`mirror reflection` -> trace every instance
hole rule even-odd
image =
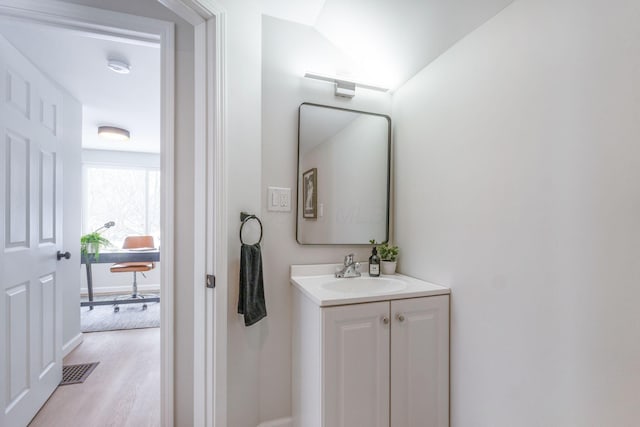
[[[388,240],[390,165],[390,120],[388,116],[307,103],[303,103],[299,109],[297,240],[301,244],[367,244],[372,238],[381,243]]]

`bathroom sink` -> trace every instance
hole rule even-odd
[[[322,283],[321,287],[328,291],[339,292],[347,294],[376,293],[376,294],[401,291],[407,287],[406,282],[395,278],[379,277],[371,277],[366,276],[355,278],[344,278],[332,280]]]
[[[371,277],[366,274],[369,265],[364,261],[361,265],[362,276],[355,278],[336,278],[334,273],[344,265],[338,264],[297,265],[291,266],[290,282],[295,287],[306,297],[316,304],[321,307],[370,302],[448,294],[451,291],[447,288],[404,275],[399,274],[376,277]]]

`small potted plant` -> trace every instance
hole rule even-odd
[[[111,246],[110,241],[104,237],[97,231],[81,236],[81,252],[82,256],[86,257],[90,254],[94,254],[95,259],[98,260],[101,247],[106,247]]]
[[[388,242],[382,244],[377,247],[377,251],[380,257],[381,263],[381,270],[382,274],[387,275],[391,275],[395,274],[396,269],[397,265],[397,260],[399,252],[398,246],[392,246]],[[376,244],[375,240],[371,240],[371,244]]]

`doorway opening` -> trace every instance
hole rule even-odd
[[[181,135],[188,126],[182,117],[182,130],[176,129],[175,110],[174,80],[176,73],[174,25],[170,23],[149,18],[139,5],[107,0],[0,0],[0,17],[45,24],[108,39],[123,38],[145,44],[161,44],[161,146],[161,183],[163,190],[161,205],[162,264],[161,273],[161,389],[162,425],[170,426],[181,419],[180,414],[193,419],[193,425],[226,425],[227,307],[227,182],[226,159],[227,123],[227,13],[215,0],[157,1],[193,27],[195,54],[192,58],[195,75],[182,75],[180,82],[193,82],[195,98],[193,102],[195,123],[193,139],[194,156],[189,159],[193,179],[175,180],[174,132]],[[15,408],[16,400],[25,397],[21,381],[27,379],[25,364],[10,365],[16,361],[33,359],[32,379],[39,375],[34,357],[24,352],[24,345],[15,352],[12,344],[0,353],[0,382],[6,383],[8,373],[12,376],[11,390],[0,388],[0,400]],[[182,225],[174,223],[174,188],[185,189],[185,185],[193,188],[194,204],[189,220],[193,219],[193,233],[189,238],[182,232],[181,240],[194,238],[194,259],[185,259],[182,254],[174,254],[174,227],[180,231]],[[82,335],[62,343],[62,316],[56,316],[52,328],[54,363],[45,367],[47,371],[61,376],[62,353],[76,347]],[[33,250],[29,245],[21,245],[20,236],[6,236],[5,227],[0,226],[0,275],[4,279],[7,272],[4,266],[13,264],[6,254]],[[181,307],[174,307],[174,271],[184,276],[193,273],[193,293],[188,302],[182,297]],[[10,290],[0,288],[0,306],[6,308],[10,304],[27,304],[25,282],[16,282]],[[24,336],[23,317],[17,316],[0,329],[0,342],[24,344],[15,338]],[[30,246],[47,250],[42,260],[56,259],[56,249],[65,255],[61,242],[50,242],[40,248],[37,243]],[[144,15],[136,16],[83,6],[83,4],[115,6],[116,10]],[[174,323],[176,330],[189,330],[180,347],[174,348]],[[0,189],[5,189],[6,166],[13,163],[0,161]],[[215,274],[216,289],[205,289],[205,276]],[[176,365],[174,374],[174,360],[177,356],[194,362],[192,366]],[[55,275],[42,275],[34,279],[46,279],[41,284],[54,284]],[[0,209],[0,224],[7,224],[8,209]],[[186,308],[191,316],[174,317],[174,310]],[[0,424],[9,426],[6,409],[0,412]],[[0,152],[4,153],[8,139],[0,136]],[[55,303],[61,306],[66,297],[56,293]],[[173,269],[176,256],[181,256],[180,269]],[[56,194],[62,195],[62,177],[55,183],[61,187]],[[182,410],[174,415],[174,400]],[[15,156],[24,155],[24,151],[14,149]],[[174,388],[182,390],[174,398]],[[60,285],[47,288],[60,291]],[[26,179],[29,174],[15,175]],[[76,237],[64,241],[77,242]],[[10,313],[25,313],[13,309]]]
[[[8,385],[0,390],[0,400],[5,404],[0,419],[2,426],[27,425],[60,383],[63,363],[101,362],[91,375],[97,388],[120,391],[112,395],[79,388],[75,396],[47,413],[47,406],[57,404],[57,392],[32,422],[36,425],[63,425],[66,417],[109,417],[112,423],[119,416],[134,423],[136,414],[112,411],[133,395],[122,390],[138,390],[145,399],[132,406],[147,424],[172,424],[173,384],[173,132],[174,40],[172,23],[55,2],[23,8],[0,2],[0,70],[2,77],[1,152],[10,154],[0,167],[3,202],[0,239],[2,244],[0,305],[12,315],[0,330],[0,340],[7,345],[0,355],[0,380]],[[81,251],[81,236],[95,234],[111,242],[111,246]],[[119,141],[104,141],[98,133],[104,126],[123,128],[129,137]],[[149,236],[144,245],[129,246],[127,237]],[[106,308],[109,313],[96,323],[96,312]],[[81,399],[102,397],[91,406]],[[121,377],[122,386],[106,382]]]

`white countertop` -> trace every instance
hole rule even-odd
[[[290,283],[316,304],[322,307],[370,302],[440,295],[450,294],[450,289],[445,287],[400,274],[390,275],[382,275],[378,277],[369,277],[367,273],[362,273],[362,279],[379,280],[392,279],[386,282],[393,284],[389,290],[382,290],[364,287],[356,287],[352,286],[358,278],[335,279],[335,270],[340,268],[343,264],[320,264],[318,265],[291,265]],[[343,280],[347,291],[343,292],[337,290]],[[361,263],[361,271],[368,271],[368,263]],[[393,286],[393,285],[403,283],[399,286]]]

